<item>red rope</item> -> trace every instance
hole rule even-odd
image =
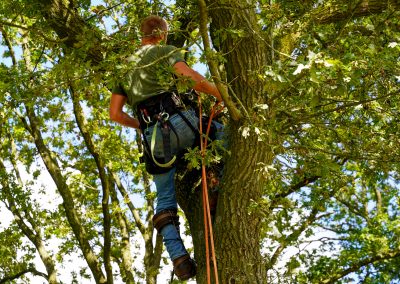
[[[203,208],[203,212],[205,232],[206,259],[207,279],[207,283],[210,284],[211,283],[210,262],[210,254],[209,241],[211,246],[211,254],[213,262],[214,273],[215,279],[215,283],[218,284],[219,283],[218,278],[217,264],[215,254],[213,234],[212,223],[209,204],[207,184],[207,176],[206,171],[205,156],[212,119],[214,116],[222,111],[221,108],[217,113],[216,110],[219,104],[220,103],[216,103],[212,109],[209,119],[206,132],[205,137],[203,137],[202,113],[201,98],[199,94],[198,98],[199,102],[199,117],[200,121],[199,125],[200,137],[200,143],[202,159],[202,174]]]

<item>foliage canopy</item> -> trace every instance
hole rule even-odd
[[[241,115],[240,120],[232,120],[228,114],[221,119],[227,124],[228,150],[215,225],[216,249],[221,283],[399,283],[400,247],[399,137],[400,29],[400,1],[356,0],[352,1],[332,0],[258,0],[156,1],[134,0],[93,2],[86,0],[3,0],[0,4],[1,59],[0,70],[0,212],[14,216],[12,221],[0,223],[0,283],[20,283],[39,277],[51,283],[93,281],[97,283],[139,282],[156,283],[162,261],[162,244],[150,221],[153,215],[155,195],[151,187],[151,178],[138,161],[141,151],[139,134],[111,123],[108,118],[109,88],[127,67],[120,63],[140,45],[140,36],[137,28],[142,16],[158,13],[168,19],[171,31],[169,40],[184,51],[188,63],[208,65],[216,83],[221,83]],[[205,276],[200,195],[192,186],[197,182],[198,173],[183,166],[177,179],[178,197],[193,237],[194,252],[200,268],[197,282],[205,283]],[[208,19],[198,7],[198,3],[207,5]],[[206,44],[208,34],[212,41],[212,49]],[[75,258],[79,258],[81,263],[75,266]]]

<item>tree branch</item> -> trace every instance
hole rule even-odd
[[[154,247],[153,242],[154,228],[153,224],[152,219],[154,215],[154,198],[152,195],[150,184],[150,176],[147,171],[143,171],[142,175],[143,179],[143,184],[145,195],[146,200],[148,204],[148,210],[146,219],[147,227],[144,227],[144,232],[143,236],[145,243],[145,251],[144,262],[146,270],[146,277],[148,282],[153,281],[150,279],[156,278],[160,267],[161,255],[163,251],[163,248],[161,235],[156,234],[156,243]],[[143,153],[143,149],[142,138],[140,131],[136,131],[136,141],[138,148],[139,153]]]
[[[7,276],[2,279],[0,279],[0,284],[10,283],[12,281],[17,279],[21,277],[25,274],[27,273],[31,273],[36,276],[40,276],[46,279],[47,281],[48,277],[46,274],[36,270],[37,269],[31,268],[29,268],[13,275]]]
[[[77,239],[83,254],[90,268],[97,283],[106,283],[106,280],[100,268],[99,260],[91,248],[89,242],[86,231],[81,222],[78,213],[75,208],[73,197],[71,191],[70,191],[60,168],[54,154],[45,144],[39,128],[39,122],[33,110],[27,104],[25,107],[30,124],[24,119],[22,121],[25,127],[30,133],[33,139],[37,149],[46,167],[57,187],[63,200],[63,204],[68,221]]]
[[[306,121],[310,119],[310,118],[319,117],[324,114],[335,112],[359,105],[362,105],[367,103],[384,99],[389,98],[389,97],[399,95],[400,90],[396,89],[398,90],[396,90],[385,95],[380,96],[375,98],[368,99],[360,101],[354,101],[348,102],[334,108],[318,111],[315,113],[308,115],[303,115],[301,119],[296,122]]]
[[[210,68],[210,72],[219,91],[223,99],[224,103],[228,109],[232,119],[237,122],[242,116],[239,110],[237,109],[227,91],[227,88],[222,84],[221,77],[219,73],[217,64],[215,60],[212,56],[213,51],[211,49],[210,39],[209,39],[207,26],[208,20],[207,9],[206,4],[204,0],[198,0],[199,5],[200,17],[200,31],[203,41],[205,53],[208,64]]]
[[[112,173],[114,182],[124,199],[124,201],[128,206],[135,221],[136,225],[143,236],[146,232],[146,228],[141,219],[139,213],[133,204],[129,197],[129,195],[127,191],[123,185],[122,184],[117,174],[113,172]]]
[[[113,284],[113,278],[110,255],[111,251],[111,217],[109,211],[109,207],[110,189],[112,182],[112,176],[107,174],[105,164],[99,153],[96,149],[87,126],[86,120],[83,114],[83,111],[79,103],[79,99],[76,95],[72,86],[70,86],[70,91],[72,99],[75,118],[78,126],[83,137],[86,145],[90,153],[94,159],[98,170],[101,183],[103,196],[102,197],[103,222],[104,238],[104,246],[103,250],[104,256],[104,264],[107,275],[107,283]]]
[[[119,269],[125,273],[120,273],[126,277],[122,277],[125,283],[135,283],[134,276],[132,269],[133,260],[132,260],[130,240],[130,236],[128,223],[126,219],[125,215],[122,210],[119,210],[120,204],[115,187],[111,187],[111,197],[114,207],[117,207],[117,210],[114,211],[120,228],[121,234],[121,239],[120,243],[121,247],[122,267]]]
[[[102,61],[101,42],[101,38],[97,30],[92,28],[78,13],[78,11],[66,5],[67,1],[59,0],[31,0],[34,2],[40,7],[40,11],[45,18],[50,27],[55,31],[58,36],[65,44],[69,48],[78,48],[83,45],[83,41],[89,45],[86,54],[95,65]]]
[[[316,217],[319,211],[316,207],[318,206],[314,207],[312,211],[308,217],[301,225],[297,230],[295,230],[281,242],[278,248],[276,249],[267,266],[267,269],[271,269],[276,262],[277,262],[278,258],[283,251],[292,241],[292,240],[297,239],[304,230],[311,224],[316,220]]]
[[[346,206],[349,210],[351,212],[357,216],[358,216],[366,220],[367,221],[369,221],[369,217],[366,213],[365,215],[365,209],[364,211],[357,207],[352,205],[349,201],[341,199],[342,198],[336,198],[339,202]]]
[[[29,26],[21,25],[10,22],[0,20],[0,26],[2,29],[2,26],[7,26],[16,28],[27,31],[34,34],[38,34],[41,37],[47,42],[56,43],[62,43],[67,39],[64,39],[56,40],[47,36],[42,32],[38,29],[32,26]]]
[[[316,8],[311,12],[312,22],[319,24],[327,24],[359,17],[368,16],[375,14],[381,13],[385,10],[389,9],[398,10],[400,7],[400,0],[390,0],[386,1],[378,0],[360,0],[353,8],[345,9],[342,7],[347,4],[343,3],[337,3],[336,5],[332,5],[330,1],[328,5]],[[351,2],[346,2],[349,7]]]
[[[366,259],[361,260],[358,262],[353,263],[349,268],[340,270],[336,272],[332,271],[329,275],[329,277],[322,280],[321,281],[320,283],[328,284],[332,284],[337,282],[336,281],[351,273],[355,272],[361,268],[370,264],[372,264],[379,261],[387,260],[400,257],[400,250],[396,250],[394,251],[393,251],[374,256]]]
[[[4,39],[9,50],[11,57],[13,65],[16,66],[17,62],[14,50],[11,42],[9,38],[7,33],[2,26],[1,20],[0,22],[0,31],[3,36]]]
[[[305,186],[318,180],[322,176],[314,175],[316,176],[304,177],[303,180],[302,180],[291,186],[290,186],[286,192],[280,193],[275,195],[274,200],[286,197],[292,193],[296,192],[296,191]]]

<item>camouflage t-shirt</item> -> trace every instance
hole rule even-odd
[[[140,102],[153,96],[175,89],[174,71],[173,66],[178,62],[185,61],[179,49],[170,45],[144,45],[136,53],[127,59],[128,70],[122,78],[118,80],[119,83],[115,85],[112,91],[115,94],[121,94],[127,96],[129,104],[134,107]]]

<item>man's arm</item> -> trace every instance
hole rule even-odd
[[[123,95],[119,94],[113,93],[111,97],[111,99],[109,111],[110,119],[122,125],[134,128],[139,128],[139,123],[138,119],[133,118],[123,111],[123,107],[127,101],[127,97]]]
[[[194,90],[201,92],[206,93],[215,97],[219,102],[223,100],[217,88],[205,78],[200,74],[188,66],[185,62],[181,61],[182,62],[178,62],[174,65],[175,73],[179,76],[183,76],[191,78],[194,82],[195,84],[193,87]]]

